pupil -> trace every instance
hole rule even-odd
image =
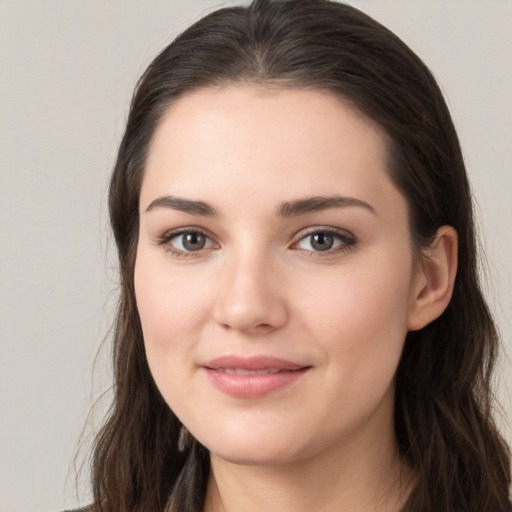
[[[319,251],[325,251],[330,249],[333,245],[334,241],[333,236],[328,234],[322,233],[318,233],[312,236],[312,247]]]
[[[183,245],[185,249],[193,251],[195,250],[199,250],[203,248],[205,244],[205,238],[202,234],[198,233],[189,233],[184,236]]]

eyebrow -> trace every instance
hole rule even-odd
[[[329,196],[316,196],[283,202],[277,207],[276,212],[277,216],[288,218],[335,208],[352,207],[361,207],[376,215],[375,209],[367,202],[356,198],[337,195]],[[156,198],[150,204],[145,211],[148,212],[157,208],[168,208],[184,212],[193,215],[212,217],[219,217],[217,209],[206,202],[187,199],[167,195]]]
[[[360,207],[365,209],[376,215],[376,210],[367,202],[356,198],[337,195],[329,196],[317,196],[281,203],[277,210],[277,215],[284,217],[292,217],[302,215],[308,213],[312,213],[334,208],[349,207]]]
[[[201,201],[191,200],[167,195],[156,198],[150,204],[145,211],[148,212],[157,208],[168,208],[180,211],[194,215],[213,217],[218,217],[218,212],[214,207],[205,202]]]

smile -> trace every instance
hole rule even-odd
[[[255,370],[248,370],[240,368],[232,369],[234,368],[220,368],[216,371],[224,372],[228,374],[235,375],[265,375],[278,373],[284,370],[277,369]]]
[[[225,394],[235,398],[241,398],[245,399],[258,398],[274,393],[293,384],[309,371],[312,366],[303,366],[290,361],[268,357],[262,357],[242,358],[234,356],[227,356],[208,362],[202,367],[206,374],[210,383],[218,390]]]

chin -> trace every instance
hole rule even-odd
[[[231,439],[229,443],[223,442],[220,443],[216,442],[205,445],[213,456],[233,464],[242,465],[276,465],[285,464],[292,461],[298,457],[297,448],[283,443],[284,439],[280,439],[278,443],[269,442],[262,439],[249,439],[245,438],[239,441]]]
[[[258,452],[236,453],[230,451],[218,452],[210,452],[213,457],[223,460],[231,464],[247,466],[276,466],[288,463],[293,461],[293,458],[284,455],[279,453],[266,453],[262,454],[260,449]]]

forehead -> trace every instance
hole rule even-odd
[[[202,199],[201,194],[213,194],[223,201],[232,192],[251,201],[255,196],[277,201],[307,195],[325,195],[334,193],[366,196],[364,200],[371,199],[377,203],[386,189],[394,189],[386,171],[388,156],[386,136],[377,125],[330,93],[321,90],[233,85],[220,88],[199,89],[177,100],[166,113],[156,131],[150,146],[141,195],[141,207],[148,204],[156,195],[164,193]]]

